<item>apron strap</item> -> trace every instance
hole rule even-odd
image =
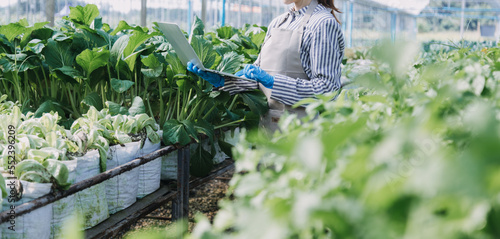
[[[302,44],[303,32],[305,27],[309,21],[314,11],[318,5],[318,4],[317,0],[312,0],[308,7],[308,8],[301,22],[301,24],[299,28],[298,29],[300,32],[300,36],[299,51],[299,53],[302,46]],[[270,37],[271,36],[266,36],[264,41],[262,45],[263,46],[267,41]],[[261,67],[260,66],[260,56],[258,59],[257,66]],[[288,19],[288,17],[287,17],[278,25],[280,25]],[[267,29],[270,30],[272,29]]]
[[[317,0],[312,0],[301,22],[301,27],[302,31],[303,29],[309,21],[312,15],[318,4]]]
[[[303,33],[305,28],[318,4],[317,0],[312,0],[301,22],[301,24],[299,28],[300,34],[299,48],[299,52],[302,47],[303,37]]]

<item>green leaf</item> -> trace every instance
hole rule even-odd
[[[82,100],[81,104],[84,105],[91,106],[95,107],[99,111],[103,109],[103,105],[101,96],[97,93],[95,92],[93,92],[89,94]]]
[[[57,185],[64,187],[65,189],[69,188],[70,184],[68,183],[69,171],[66,165],[56,160],[53,160],[49,159],[44,162],[43,165],[56,181]]]
[[[146,113],[146,109],[143,101],[141,97],[136,96],[133,100],[132,104],[129,110],[129,115],[134,116],[139,114],[143,114]]]
[[[141,69],[141,71],[146,77],[153,78],[159,77],[163,71],[163,65],[158,59],[156,55],[152,53],[148,56],[141,59],[142,62],[144,66],[146,66],[151,69]]]
[[[41,104],[34,114],[34,116],[38,118],[41,117],[44,113],[57,112],[58,112],[59,115],[64,115],[64,110],[60,107],[59,103],[57,103],[51,100],[47,100]]]
[[[73,44],[72,48],[75,49],[75,52],[80,52],[86,49],[87,49],[91,50],[95,48],[104,47],[107,49],[110,44],[110,39],[107,35],[102,33],[102,31],[97,31],[90,29],[83,29],[73,35]]]
[[[27,45],[27,50],[31,51],[36,54],[40,54],[45,47],[46,46],[42,43],[31,43]]]
[[[112,89],[119,93],[122,93],[130,89],[135,83],[131,81],[127,80],[121,80],[113,78],[112,77],[111,82]]]
[[[210,142],[213,146],[213,142],[215,138],[215,133],[214,126],[208,122],[202,119],[198,119],[200,120],[197,120],[194,126],[194,127],[198,134],[204,134],[207,136],[208,136]]]
[[[234,73],[241,68],[245,60],[245,57],[236,53],[237,52],[229,52],[224,55],[222,60],[220,64],[218,65],[217,70],[224,72],[230,73]]]
[[[86,26],[90,26],[90,25],[99,14],[99,11],[96,5],[92,4],[88,4],[83,7],[82,6],[70,7],[70,11],[69,18],[74,22],[86,25]]]
[[[193,85],[192,85],[191,81],[186,79],[187,77],[188,76],[181,74],[179,74],[175,76],[176,82],[175,82],[179,88],[179,90],[183,92],[187,92],[191,89]],[[183,80],[180,80],[181,79]],[[185,79],[187,80],[184,80]]]
[[[110,52],[106,49],[102,48],[96,48],[92,50],[88,49],[79,54],[76,58],[77,63],[83,68],[86,73],[87,77],[90,77],[91,73],[95,70],[106,65],[109,61]]]
[[[203,36],[204,34],[204,29],[205,27],[202,20],[199,17],[195,16],[195,18],[191,30],[192,28],[190,36],[192,37],[195,36]]]
[[[20,179],[32,182],[43,183],[49,183],[51,182],[51,178],[52,176],[43,165],[36,161],[35,160],[27,159],[28,160],[24,160],[17,164],[14,172],[15,176],[19,178]]]
[[[179,122],[179,121],[173,119],[165,122],[163,128],[163,142],[167,145],[172,145],[178,143],[183,146],[189,144],[191,141],[191,137],[197,141],[199,141],[197,136],[196,131],[192,122],[186,121]]]
[[[269,108],[268,107],[267,100],[264,94],[260,91],[250,91],[252,92],[247,92],[240,94],[245,104],[249,107],[251,111],[258,115],[263,115],[267,112]]]
[[[182,63],[175,53],[173,51],[169,51],[162,54],[165,58],[166,61],[171,68],[174,74],[174,75],[181,74],[186,74],[187,69],[186,68]]]
[[[20,180],[37,183],[51,183],[51,178],[46,176],[46,175],[41,173],[37,171],[33,171],[29,172],[23,173],[22,174],[19,178]]]
[[[103,26],[102,17],[98,17],[94,19],[94,28],[97,29],[102,29]]]
[[[359,99],[364,102],[372,102],[387,103],[387,99],[385,97],[378,95],[363,95],[365,96],[360,96]]]
[[[126,30],[135,29],[132,27],[126,22],[122,20],[121,20],[118,25],[113,31],[113,32],[110,33],[110,35],[115,35],[120,32],[124,30]]]
[[[229,39],[238,32],[237,31],[237,30],[230,26],[223,26],[225,27],[221,27],[216,30],[217,32],[218,37],[224,39]]]
[[[232,150],[233,146],[230,144],[220,139],[218,141],[219,146],[222,151],[223,152],[228,156],[231,158],[233,158]]]
[[[146,131],[148,138],[151,142],[151,143],[156,144],[161,142],[161,138],[160,137],[154,129],[150,126],[146,126]]]
[[[113,116],[120,114],[123,115],[128,115],[129,113],[127,108],[122,106],[119,104],[109,101],[107,101],[106,104],[109,109],[109,113]]]
[[[155,33],[149,34],[145,32],[138,30],[134,30],[132,35],[129,40],[128,43],[123,52],[123,57],[127,58],[129,56],[135,51],[147,40],[154,36],[159,34],[160,33]]]
[[[0,187],[2,198],[6,198],[8,194],[7,192],[6,183],[4,178],[1,174],[0,177]]]
[[[113,45],[110,52],[110,61],[114,67],[117,67],[118,60],[119,60],[122,58],[123,52],[127,46],[129,42],[130,39],[128,35],[124,35],[120,37]]]
[[[251,40],[256,46],[260,46],[262,45],[264,41],[266,36],[266,32],[259,32],[261,33],[254,34],[251,36]]]
[[[11,23],[7,25],[4,25],[0,27],[0,34],[4,35],[8,40],[8,41],[12,42],[15,38],[22,34],[26,32],[27,29],[26,28],[22,23],[18,22],[16,23]]]
[[[195,52],[206,68],[211,68],[216,60],[217,52],[215,51],[211,42],[203,38],[203,36],[193,36],[192,38],[191,45],[193,48]]]
[[[70,50],[71,45],[66,42],[57,42],[51,39],[49,39],[47,44],[43,51],[43,55],[45,56],[45,62],[54,69],[59,68],[66,66],[72,67],[75,59],[75,54]]]
[[[65,82],[74,84],[78,84],[78,82],[76,80],[76,78],[83,78],[83,76],[80,71],[77,70],[70,66],[63,66],[63,67],[55,69],[54,70],[57,76]]]
[[[201,177],[207,176],[210,173],[214,166],[213,163],[213,159],[214,155],[213,155],[209,152],[203,149],[202,145],[200,143],[194,153],[191,154],[190,167],[190,173],[192,176]]]
[[[35,39],[39,40],[44,41],[48,40],[52,35],[54,31],[54,30],[44,27],[50,22],[41,22],[39,23],[35,23],[33,27],[31,27],[27,28],[21,41],[20,46],[22,48],[24,48],[31,40]]]
[[[257,114],[253,112],[248,112],[244,117],[244,121],[242,124],[242,126],[248,129],[256,129],[259,125],[260,119],[260,115]]]
[[[127,65],[128,66],[130,71],[133,72],[135,71],[135,67],[137,60],[138,57],[140,53],[141,52],[147,49],[142,49],[141,51],[135,52],[132,54],[128,56],[124,59],[123,60]]]

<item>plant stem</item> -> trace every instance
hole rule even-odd
[[[104,85],[100,85],[101,91],[102,102],[104,107],[106,106],[106,99],[105,94]]]
[[[237,99],[239,96],[239,94],[236,94],[234,98],[233,99],[233,100],[228,109],[230,112],[232,110],[235,104]]]
[[[159,79],[158,86],[159,84],[159,89],[160,107],[160,125],[163,125],[164,121],[165,114],[164,109],[163,94],[162,83],[163,79]]]
[[[204,101],[199,100],[196,104],[195,106],[190,112],[186,119],[189,120],[195,115],[199,106]]]
[[[48,83],[49,79],[48,79],[44,69],[43,64],[41,67],[42,73],[44,77],[46,87],[45,91],[46,89],[46,96],[50,95],[49,94],[49,87]]]
[[[244,119],[240,119],[240,120],[233,121],[225,124],[214,127],[214,130],[229,126],[243,122],[244,122]]]
[[[38,100],[36,101],[39,101],[42,96],[43,91],[42,88],[42,84],[38,73],[35,69],[34,71],[38,84],[38,88],[39,86],[40,90],[37,95],[37,91],[35,89],[34,93],[35,101],[38,95]]]
[[[214,107],[213,105],[212,108],[207,112],[203,118],[205,120],[206,120],[208,116],[212,113],[212,111],[216,109],[217,105],[217,104],[214,103]]]
[[[154,115],[152,111],[149,97],[151,95],[148,94],[146,99],[148,100],[146,100],[150,113],[150,117],[153,117],[154,119]]]
[[[179,121],[180,117],[180,94],[181,92],[179,88],[177,96],[177,118]]]
[[[80,114],[79,114],[75,105],[74,99],[71,92],[70,87],[68,87],[66,88],[68,96],[69,99],[76,118],[79,118],[80,116]],[[64,82],[63,85],[64,87]]]

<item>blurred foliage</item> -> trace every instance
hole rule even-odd
[[[300,120],[293,115],[282,117],[280,124],[282,130],[270,138],[260,133],[250,132],[234,149],[237,171],[230,183],[230,193],[234,198],[220,201],[221,208],[211,225],[207,219],[200,219],[190,238],[443,238],[500,238],[499,210],[500,206],[500,146],[500,95],[498,82],[500,75],[500,48],[491,48],[475,51],[465,48],[428,55],[421,54],[419,46],[397,43],[375,47],[368,52],[371,70],[355,75],[357,88],[344,91],[336,101],[331,101],[333,96],[320,96],[316,99],[307,101],[308,118]]]

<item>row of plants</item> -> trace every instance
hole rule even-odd
[[[147,114],[156,119],[161,126],[168,120],[189,120],[200,119],[203,114],[205,120],[210,120],[217,125],[222,125],[231,121],[235,118],[242,119],[247,115],[236,110],[240,104],[255,105],[258,98],[255,93],[250,93],[231,97],[222,93],[213,94],[211,85],[188,72],[171,49],[170,45],[156,27],[152,29],[130,25],[123,21],[113,30],[99,18],[99,11],[95,5],[89,4],[84,7],[78,6],[71,9],[69,16],[65,17],[53,28],[47,27],[48,22],[36,23],[30,27],[26,19],[0,27],[0,75],[1,83],[0,94],[7,94],[10,100],[21,104],[22,113],[30,111],[39,116],[54,110],[59,112],[64,126],[69,127],[72,121],[78,118],[92,106],[99,110],[109,105],[109,107],[130,106],[134,98],[139,96],[144,100]],[[191,44],[206,67],[232,73],[238,70],[243,63],[253,62],[265,37],[265,28],[261,28],[248,26],[239,30],[229,27],[223,27],[211,33],[205,33],[202,20],[196,19],[189,37]],[[226,117],[210,117],[219,111],[230,112]],[[253,109],[258,114],[262,109]]]
[[[295,115],[284,116],[280,121],[281,132],[275,133],[272,138],[256,132],[247,132],[233,151],[236,162],[236,171],[226,198],[218,204],[221,208],[212,223],[202,216],[197,216],[197,225],[186,238],[471,238],[500,238],[500,163],[498,159],[500,136],[500,48],[496,47],[475,51],[463,49],[434,53],[432,57],[422,54],[418,45],[396,43],[373,47],[368,51],[367,58],[360,66],[346,66],[355,77],[356,87],[343,92],[335,101],[330,101],[335,95],[327,95],[297,103],[307,103],[308,117],[300,121]],[[177,236],[185,232],[178,224],[166,231],[135,233],[132,237]],[[356,64],[357,60],[352,60],[348,64]]]
[[[83,6],[71,7],[69,16],[63,18],[52,28],[44,22],[31,25],[25,20],[0,26],[0,95],[6,95],[9,102],[17,104],[22,114],[38,119],[46,113],[57,112],[57,123],[67,130],[73,130],[75,122],[79,123],[81,133],[95,137],[83,143],[77,138],[79,154],[96,147],[104,152],[103,144],[105,138],[110,144],[122,143],[129,138],[126,134],[110,133],[101,129],[108,126],[83,121],[86,117],[81,116],[97,110],[118,118],[124,115],[135,116],[142,113],[152,118],[147,120],[148,124],[163,129],[163,144],[168,145],[178,143],[185,145],[193,139],[199,141],[197,134],[202,133],[213,137],[215,129],[235,126],[254,127],[258,125],[259,116],[267,111],[265,97],[257,91],[230,96],[227,92],[214,91],[212,85],[186,70],[167,41],[156,27],[152,29],[130,25],[123,21],[114,29],[101,20],[97,6],[90,4]],[[191,44],[206,67],[232,73],[240,69],[243,63],[254,62],[265,36],[265,28],[248,25],[241,29],[224,27],[205,33],[203,23],[197,18],[189,35]],[[201,152],[204,161],[212,161],[213,152]],[[146,127],[148,135],[152,134],[152,127]]]
[[[161,140],[164,145],[199,143],[192,153],[190,172],[193,176],[203,176],[209,173],[215,163],[213,157],[222,152],[231,155],[231,145],[216,137],[216,130],[240,126],[252,128],[258,125],[260,115],[268,111],[264,94],[256,91],[231,96],[227,92],[217,91],[207,82],[187,71],[156,26],[151,29],[130,25],[123,21],[114,29],[102,22],[96,5],[71,7],[69,16],[65,17],[53,27],[48,27],[46,22],[31,25],[25,20],[0,26],[0,156],[4,175],[11,177],[10,168],[15,165],[14,175],[30,192],[15,204],[23,203],[55,190],[65,190],[72,184],[89,178],[147,153],[142,148],[157,149]],[[157,189],[163,167],[155,161],[56,202],[23,217],[23,221],[42,220],[38,227],[22,227],[15,233],[0,225],[0,231],[8,238],[47,237],[54,238],[60,236],[63,222],[76,210],[83,219],[83,227],[89,228],[105,220],[109,215],[133,204],[135,200]],[[205,33],[203,23],[197,18],[189,35],[189,41],[206,67],[232,73],[240,69],[243,64],[255,61],[267,29],[249,25],[241,29],[224,27]],[[11,159],[9,132],[15,132],[14,148],[16,158]],[[199,133],[208,136],[208,144],[200,141]],[[3,190],[6,183],[0,182]]]

